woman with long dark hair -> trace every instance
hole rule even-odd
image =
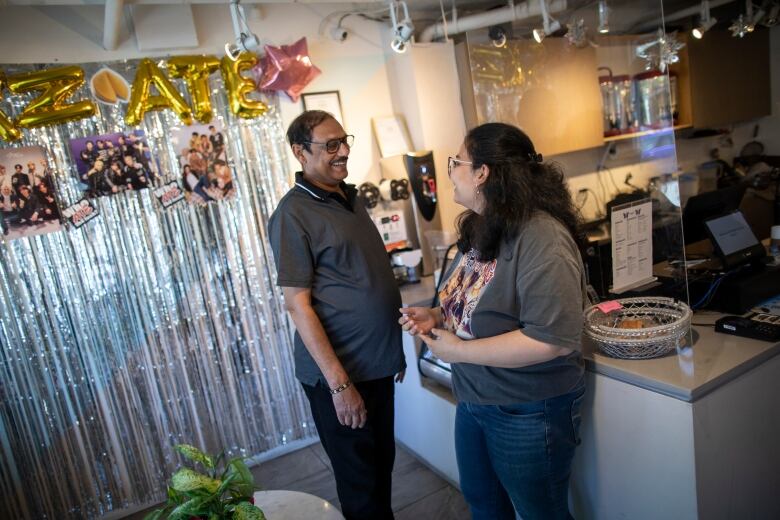
[[[583,365],[581,355],[581,315],[586,302],[584,272],[576,238],[578,217],[562,173],[556,166],[542,161],[529,138],[519,128],[500,123],[489,123],[470,130],[456,157],[449,159],[448,170],[454,189],[454,201],[467,208],[458,220],[458,253],[443,283],[438,308],[403,308],[400,323],[411,335],[422,334],[434,354],[452,365],[453,388],[458,402],[455,429],[457,457],[461,488],[475,519],[514,519],[517,512],[525,520],[570,518],[567,501],[571,462],[579,439],[580,407],[584,392]]]

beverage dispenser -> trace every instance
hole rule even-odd
[[[408,233],[409,247],[422,249],[422,275],[432,275],[435,267],[435,256],[426,236],[426,231],[442,229],[440,213],[438,209],[438,188],[432,151],[421,151],[380,159],[380,166],[383,178],[388,182],[407,180],[411,193],[409,199],[404,201],[404,214]]]

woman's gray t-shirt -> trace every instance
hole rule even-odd
[[[519,329],[526,335],[536,340],[557,346],[573,349],[573,353],[546,362],[519,368],[502,368],[464,363],[452,363],[454,392],[459,401],[483,404],[508,404],[541,400],[575,391],[582,384],[584,368],[581,353],[582,312],[587,302],[583,264],[576,244],[565,226],[547,213],[538,213],[529,220],[514,240],[501,246],[490,281],[483,287],[476,306],[470,312],[470,333],[476,338],[492,337]],[[456,273],[464,257],[461,253],[454,261],[448,277]]]

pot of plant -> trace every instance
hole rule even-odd
[[[188,520],[192,519],[215,520],[266,520],[262,510],[254,505],[253,493],[259,489],[254,483],[253,477],[242,457],[233,458],[224,463],[224,452],[215,457],[210,456],[192,445],[180,444],[174,448],[203,473],[188,467],[179,468],[172,476],[167,491],[168,498],[164,507],[146,515],[144,520]]]

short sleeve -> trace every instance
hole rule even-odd
[[[519,319],[523,327],[523,333],[536,340],[556,346],[581,350],[581,342],[583,299],[581,274],[579,263],[564,251],[559,248],[544,263],[526,271],[520,270],[517,279],[517,290],[520,297],[520,314]]]
[[[279,207],[269,221],[269,236],[277,270],[277,285],[284,287],[311,287],[313,281],[314,267],[313,255],[308,235],[298,219],[285,207]]]

